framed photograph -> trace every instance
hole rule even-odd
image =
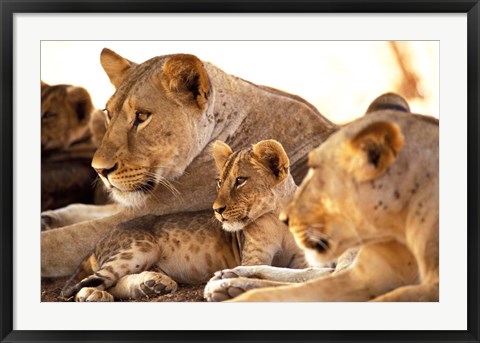
[[[2,342],[31,341],[296,341],[432,341],[479,342],[478,167],[478,97],[479,1],[343,2],[215,2],[201,1],[185,2],[43,1],[19,2],[11,0],[1,2],[2,27],[1,84],[2,121],[1,178],[1,337]],[[307,171],[305,155],[339,128],[354,127],[355,121],[381,109],[426,114],[425,121],[439,126],[439,227],[438,300],[365,302],[361,296],[345,301],[292,300],[267,302],[218,303],[224,296],[203,287],[215,270],[234,267],[228,261],[219,268],[207,249],[220,249],[210,229],[182,249],[180,240],[188,240],[181,231],[167,231],[172,253],[179,248],[189,272],[167,277],[177,266],[168,262],[145,273],[162,277],[162,289],[176,288],[177,292],[153,297],[148,301],[105,301],[136,298],[135,278],[124,277],[110,293],[85,290],[116,278],[115,268],[146,270],[148,256],[156,254],[148,240],[152,230],[128,244],[143,257],[136,260],[129,249],[104,257],[99,247],[92,255],[90,241],[98,241],[116,223],[123,223],[118,230],[152,226],[163,232],[162,221],[186,226],[175,213],[189,212],[189,221],[205,221],[219,229],[237,231],[237,225],[227,223],[221,188],[229,156],[243,144],[230,138],[241,112],[268,119],[250,130],[283,132],[282,125],[290,127],[282,136],[259,135],[264,139],[277,139],[288,153],[292,183],[300,184]],[[260,144],[247,152],[282,182],[282,154],[269,141],[267,158]],[[131,69],[140,77],[149,73],[148,64],[160,63],[162,75],[151,77],[166,93],[145,94],[148,87],[127,84]],[[125,124],[134,131],[112,151],[114,130],[122,125],[116,114],[135,107]],[[325,137],[310,136],[309,124],[301,123],[303,110],[320,116]],[[60,97],[77,124],[60,128],[49,124],[56,121]],[[396,155],[403,145],[403,136],[390,125],[382,139]],[[153,161],[150,170],[133,158],[117,159],[122,145]],[[232,261],[238,259],[248,241],[231,233]],[[140,136],[152,129],[154,120],[158,128],[154,136],[164,139],[151,158],[151,146],[158,145],[149,135],[142,142]],[[97,271],[89,278],[69,279],[79,264]],[[296,121],[285,121],[277,114],[301,103],[301,110],[295,110]],[[77,202],[102,205],[79,210],[51,211]],[[162,117],[162,127],[152,105],[161,97],[163,111],[176,114]],[[212,146],[213,160],[194,152],[196,144]],[[368,160],[377,167],[385,163],[379,150],[368,152]],[[267,94],[263,105],[254,89],[288,99],[282,104]],[[238,174],[231,186],[239,189],[253,180]],[[429,217],[421,201],[416,213],[422,223]],[[148,207],[143,196],[123,195],[123,188],[132,194],[154,194]],[[333,249],[333,242],[321,235],[321,250]],[[140,291],[147,296],[156,290],[144,280]],[[102,185],[108,187],[119,205],[112,205]],[[122,261],[116,266],[96,270],[98,264]],[[189,118],[201,112],[206,117],[191,125]],[[102,241],[106,252],[116,249],[107,238]],[[353,175],[365,180],[357,160]],[[205,167],[217,168],[216,174],[200,172]],[[405,245],[388,249],[401,255]],[[168,197],[153,191],[162,186]],[[403,95],[393,100],[387,91]],[[391,191],[395,199],[401,198],[399,190]],[[380,201],[376,206],[386,210],[388,205]],[[216,139],[231,145],[211,144]],[[307,151],[294,150],[301,143]],[[341,164],[351,161],[345,157],[338,160]],[[371,181],[373,189],[384,186]],[[203,183],[213,186],[205,193]],[[416,194],[418,185],[408,191]],[[238,91],[245,97],[233,97]]]

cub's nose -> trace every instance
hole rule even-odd
[[[222,206],[224,207],[220,207],[214,208],[214,211],[219,214],[221,214],[225,211],[226,207],[227,206]]]
[[[94,168],[95,171],[100,175],[106,178],[107,178],[108,174],[109,174],[114,171],[118,168],[118,164],[115,164],[113,167],[109,168]]]

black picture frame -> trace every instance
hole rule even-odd
[[[479,189],[479,95],[479,22],[480,8],[479,1],[447,0],[376,1],[310,0],[285,1],[277,0],[236,0],[232,1],[220,0],[185,1],[175,0],[112,1],[108,0],[97,1],[37,0],[24,1],[14,0],[0,0],[2,35],[0,43],[1,57],[1,69],[0,100],[2,112],[1,118],[0,193],[1,198],[0,259],[1,264],[0,295],[0,338],[2,342],[56,342],[60,341],[93,342],[153,342],[234,341],[238,342],[247,341],[265,342],[270,341],[292,341],[296,342],[317,341],[381,341],[464,342],[479,342],[479,336],[479,227],[478,201]],[[13,165],[13,17],[15,13],[154,13],[225,13],[229,12],[246,13],[399,13],[467,13],[468,43],[468,207],[468,307],[467,330],[461,331],[254,331],[167,331],[26,331],[13,330],[13,201],[14,197],[13,188],[14,173]]]

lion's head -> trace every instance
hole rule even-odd
[[[41,139],[42,151],[59,150],[66,150],[72,144],[80,140],[89,135],[89,125],[90,115],[94,107],[89,94],[83,87],[76,87],[69,85],[49,85],[42,81],[41,84]]]
[[[116,200],[128,205],[134,205],[142,202],[149,193],[160,184],[165,184],[181,175],[189,164],[207,144],[214,126],[213,114],[207,111],[211,96],[211,87],[209,79],[201,61],[193,55],[180,54],[156,57],[140,64],[134,63],[105,48],[101,54],[101,63],[116,91],[108,101],[105,110],[107,125],[107,130],[100,146],[94,156],[92,165]]]
[[[405,222],[408,215],[407,207],[414,203],[416,196],[421,193],[423,197],[414,213],[421,220],[426,220],[427,199],[435,195],[435,177],[438,183],[438,123],[431,118],[409,113],[405,114],[403,110],[380,109],[347,125],[309,154],[309,172],[297,190],[293,199],[281,217],[286,220],[299,245],[304,248],[310,263],[319,265],[332,261],[348,248],[377,240],[394,238],[405,242]],[[435,206],[433,199],[431,207]]]
[[[236,231],[241,230],[247,225],[251,223],[264,214],[276,210],[280,205],[281,201],[288,191],[295,187],[293,180],[289,173],[289,160],[281,144],[273,140],[264,140],[252,146],[252,148],[233,152],[229,146],[220,141],[213,142],[213,154],[219,176],[217,182],[218,195],[213,205],[215,216],[222,224],[224,229],[228,231]]]

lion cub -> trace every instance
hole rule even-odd
[[[291,199],[296,189],[295,183],[289,172],[289,159],[281,144],[274,140],[264,140],[252,146],[252,148],[233,152],[229,146],[220,141],[216,141],[213,146],[213,155],[219,175],[217,182],[218,195],[213,205],[215,216],[222,224],[223,229],[229,232],[235,232],[241,249],[241,265],[269,265],[301,268],[306,266],[303,252],[296,244],[292,235],[285,224],[278,219],[283,204]]]
[[[70,281],[62,292],[65,297],[75,296],[75,301],[112,301],[116,298],[124,299],[133,298],[137,299],[175,291],[178,282],[192,284],[206,282],[216,271],[228,269],[240,265],[271,265],[282,267],[302,268],[306,266],[303,253],[297,245],[287,226],[278,219],[281,203],[289,200],[295,191],[296,186],[289,172],[289,159],[279,142],[270,140],[257,143],[252,148],[233,153],[227,145],[218,141],[213,144],[213,156],[220,175],[217,181],[218,195],[213,206],[217,221],[207,219],[212,217],[211,211],[204,211],[195,214],[197,221],[192,221],[192,215],[187,213],[164,216],[149,215],[126,222],[118,226],[98,243],[93,254],[87,258],[80,268],[92,274],[70,288]],[[243,287],[247,289],[270,286],[270,282],[261,280]],[[222,300],[222,294],[216,294],[214,301]]]

